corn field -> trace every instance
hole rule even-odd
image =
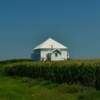
[[[77,83],[82,85],[89,86],[97,87],[95,88],[98,89],[100,88],[100,60],[71,60],[69,61],[53,62],[41,62],[27,61],[19,62],[19,61],[14,63],[14,62],[10,64],[6,64],[4,70],[4,71],[6,75],[15,76],[19,76],[35,78],[41,78],[46,80],[50,80],[54,82],[60,83],[64,83],[65,82],[69,84]]]

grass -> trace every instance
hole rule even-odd
[[[59,84],[53,83],[49,81],[45,81],[40,79],[34,79],[23,77],[24,78],[18,77],[14,77],[2,76],[1,74],[0,79],[0,100],[100,100],[100,92],[95,90],[94,88],[89,87],[85,87],[78,85],[75,84],[71,85],[65,84],[67,83]]]
[[[2,70],[6,64],[6,66],[9,66],[11,64],[12,64],[16,63],[16,59],[15,61],[13,60],[14,61],[1,62],[0,65],[0,100],[100,100],[100,91],[96,91],[96,89],[92,87],[88,87],[82,86],[78,84],[69,84],[69,85],[66,83],[59,84],[51,82],[52,81],[47,81],[40,79],[35,79],[24,77],[19,77],[15,76],[11,77],[9,76],[3,75]],[[23,61],[20,61],[20,63],[24,63],[24,62],[28,63],[32,63],[32,61],[28,60],[30,61],[27,61],[29,62],[21,60]],[[17,62],[19,62],[18,60]]]

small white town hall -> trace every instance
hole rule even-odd
[[[51,38],[48,38],[48,39],[34,48],[33,47],[32,58],[34,60],[47,61],[45,60],[56,61],[65,60],[69,59],[69,57],[68,48],[62,44],[58,42]]]

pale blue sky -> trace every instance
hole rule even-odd
[[[99,46],[100,40],[100,0],[0,0],[0,60],[6,59],[17,58],[29,58],[32,51],[32,48],[42,41],[49,37],[52,37],[65,45],[69,47],[70,54],[72,58],[100,58],[100,44]]]

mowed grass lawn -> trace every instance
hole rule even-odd
[[[49,81],[46,81],[38,79],[34,79],[22,77],[14,77],[2,76],[1,74],[0,79],[0,100],[100,100],[100,94],[99,90],[98,93],[94,88],[79,86],[81,85],[67,85],[66,83],[60,84],[53,83]]]

